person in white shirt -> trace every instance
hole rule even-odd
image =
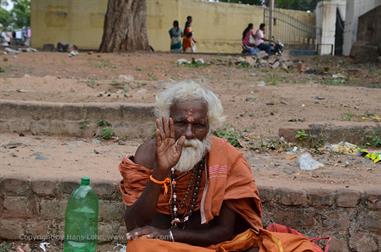
[[[273,46],[269,43],[265,43],[265,41],[267,42],[271,42],[271,40],[265,38],[264,33],[265,35],[265,24],[263,23],[261,23],[258,30],[256,31],[255,36],[255,46],[259,49],[264,51],[269,54],[271,54],[273,51]]]

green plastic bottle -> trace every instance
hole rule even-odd
[[[65,219],[64,244],[64,252],[95,252],[96,248],[98,232],[98,220],[99,204],[97,195],[92,189],[90,185],[90,178],[86,176],[81,179],[81,184],[72,194],[68,202],[66,210]]]

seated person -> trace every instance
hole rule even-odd
[[[242,44],[243,52],[244,54],[255,55],[259,50],[260,49],[256,48],[255,41],[255,34],[252,23],[249,23],[247,27],[243,32],[242,35]]]
[[[148,251],[162,252],[166,251],[201,252],[224,251],[286,251],[315,251],[313,245],[308,239],[290,234],[270,232],[262,228],[262,206],[251,169],[240,151],[221,138],[216,137],[211,134],[224,120],[222,103],[213,92],[192,81],[184,81],[172,86],[157,96],[156,103],[156,133],[154,138],[148,140],[138,147],[134,157],[125,157],[119,167],[122,178],[120,188],[126,208],[124,216],[127,231],[127,251],[139,252]]]
[[[263,50],[264,51],[268,54],[272,54],[273,52],[273,46],[269,43],[265,43],[265,41],[269,42],[273,42],[272,41],[267,39],[264,37],[265,31],[265,25],[266,24],[262,23],[259,28],[256,32],[254,38],[255,36],[255,45],[259,50]]]

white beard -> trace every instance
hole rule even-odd
[[[203,158],[207,151],[209,151],[211,146],[210,140],[210,136],[208,133],[208,136],[202,141],[195,139],[189,140],[185,140],[184,144],[180,158],[178,162],[175,166],[174,169],[180,172],[185,172],[190,170],[193,169],[196,164]]]

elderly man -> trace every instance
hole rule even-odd
[[[250,167],[241,153],[227,142],[210,134],[224,121],[223,109],[220,101],[213,92],[192,81],[186,81],[174,85],[157,96],[156,101],[157,116],[156,125],[156,137],[143,143],[137,150],[134,157],[125,157],[119,167],[123,179],[120,186],[124,202],[127,206],[124,216],[128,233],[127,251],[201,251],[288,251],[318,251],[310,249],[312,245],[308,240],[302,237],[293,237],[294,241],[282,243],[285,237],[276,235],[262,228],[261,218],[262,206]]]

